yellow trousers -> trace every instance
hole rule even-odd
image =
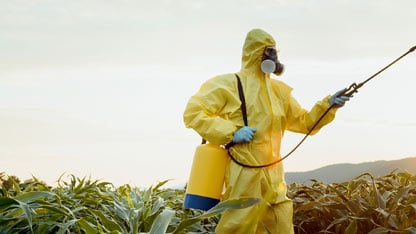
[[[224,212],[218,225],[215,230],[217,234],[266,234],[270,233],[275,234],[294,234],[293,223],[293,203],[290,199],[277,204],[270,204],[263,202],[257,205],[244,209],[228,210]]]

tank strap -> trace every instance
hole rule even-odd
[[[245,126],[248,126],[247,113],[245,98],[244,94],[243,89],[240,78],[237,74],[235,74],[237,79],[238,87],[239,96],[241,103],[241,107],[243,118],[243,119]]]

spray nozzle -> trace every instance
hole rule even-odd
[[[345,88],[344,92],[339,95],[340,96],[345,96],[352,97],[353,94],[359,91],[357,90],[363,85],[362,83],[358,84],[354,83],[352,84],[347,88]]]

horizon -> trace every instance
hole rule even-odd
[[[386,160],[382,159],[378,160],[367,161],[357,162],[347,162],[345,163],[341,162],[322,166],[318,168],[314,168],[306,171],[286,171],[285,174],[291,175],[298,174],[311,173],[323,170],[329,168],[337,166],[353,165],[372,164],[381,162],[392,163],[390,162],[404,161],[416,159],[416,156],[407,156],[409,157],[397,158],[399,159]],[[78,178],[87,178],[93,180],[97,180],[101,182],[108,182],[118,187],[129,183],[120,184],[116,184],[110,181],[103,180],[99,178],[93,178],[90,174],[89,176],[83,175],[85,176],[80,176],[64,172],[57,178],[55,182],[51,181],[47,181],[34,175],[30,178],[21,178],[17,176],[19,180],[24,181],[30,180],[34,177],[39,180],[45,182],[49,185],[57,185],[58,180],[63,181],[68,181],[64,178],[65,174],[69,179],[71,176],[75,176]],[[142,188],[146,188],[146,186],[153,186],[157,184],[166,180],[168,182],[162,187],[167,188],[172,188],[177,189],[182,186],[186,185],[187,181],[186,180],[182,181],[177,181],[170,179],[161,180],[157,181],[152,184],[148,184],[145,186],[141,185],[137,185],[137,187]],[[4,171],[4,175],[8,177],[13,176],[17,175],[9,174]],[[393,170],[399,170],[399,171],[403,170],[407,171],[407,169],[397,168]],[[327,181],[321,181],[319,178],[318,181],[326,183],[332,183]],[[355,174],[351,176],[353,177],[359,176],[359,174]],[[287,182],[289,183],[293,183],[289,179]],[[316,178],[308,178],[311,179],[318,179]]]

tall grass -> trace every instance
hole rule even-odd
[[[259,199],[245,199],[225,201],[206,212],[182,208],[184,190],[162,189],[167,180],[145,189],[140,189],[126,185],[115,187],[111,183],[77,177],[70,175],[67,180],[59,179],[56,187],[52,187],[34,177],[30,180],[21,183],[17,177],[7,177],[0,172],[0,234],[7,233],[151,233],[213,233],[220,217],[221,212],[227,209],[240,209],[259,203]],[[397,171],[383,177],[375,178],[367,173],[342,183],[325,184],[312,179],[309,184],[289,184],[288,195],[294,202],[294,224],[296,233],[416,233],[416,176],[410,173]]]

